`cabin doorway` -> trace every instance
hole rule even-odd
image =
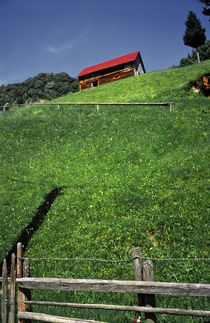
[[[98,85],[98,79],[97,81],[93,81],[92,85],[93,83],[93,87],[97,87]]]

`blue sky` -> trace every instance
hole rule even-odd
[[[198,0],[0,0],[0,85],[23,81],[42,72],[66,72],[71,76],[76,77],[83,68],[139,50],[141,54],[147,72],[169,68],[174,64],[178,64],[180,59],[191,52],[191,48],[184,45],[182,39],[185,29],[185,21],[190,10],[196,13],[206,31],[207,39],[210,39],[209,19],[202,14],[202,3]]]

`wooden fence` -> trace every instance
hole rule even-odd
[[[110,105],[113,106],[169,106],[169,111],[172,112],[173,110],[173,102],[133,102],[135,103],[129,102],[118,102],[114,103],[110,102],[62,102],[56,102],[58,103],[52,102],[47,102],[45,103],[36,103],[20,104],[17,106],[44,106],[48,105],[57,106],[59,110],[60,108],[60,106],[73,105],[83,105],[88,106],[86,105],[96,106],[97,110],[98,111],[99,111],[99,107],[103,105],[110,106]],[[6,106],[0,106],[0,110],[1,110],[4,112],[10,109],[11,108],[9,104],[4,105]]]
[[[2,289],[0,289],[1,293],[1,322],[3,323],[7,323],[7,322],[11,323],[15,323],[16,321],[16,263],[15,265],[16,258],[14,254],[13,254],[11,258],[11,266],[10,270],[11,274],[9,279],[8,274],[6,260],[4,260],[2,268],[2,277],[0,277],[0,282],[2,285]],[[8,310],[7,312],[8,306],[8,290],[10,291],[9,294],[10,311],[8,316]]]
[[[6,261],[4,261],[2,278],[0,280],[2,283],[2,323],[15,323],[16,287],[17,287],[18,310],[17,315],[19,323],[27,323],[31,320],[36,320],[46,322],[58,322],[62,323],[67,322],[97,322],[92,320],[78,319],[68,318],[32,312],[31,305],[50,306],[56,306],[72,308],[99,309],[107,310],[128,311],[138,313],[145,312],[145,319],[147,323],[152,323],[156,322],[156,314],[168,314],[203,317],[202,316],[210,317],[210,311],[167,308],[159,308],[155,307],[155,295],[190,296],[210,296],[210,284],[192,284],[180,283],[154,282],[153,267],[152,261],[148,260],[142,263],[141,259],[140,248],[133,248],[133,257],[135,276],[135,281],[104,280],[76,279],[40,278],[29,277],[29,263],[28,259],[22,257],[22,246],[19,242],[17,250],[17,274],[16,276],[15,257],[13,253],[12,257],[12,261],[10,281],[10,312],[7,316],[7,303],[8,283]],[[138,304],[133,306],[122,305],[66,303],[46,301],[35,301],[31,300],[30,289],[37,289],[75,291],[93,291],[113,293],[135,293],[138,297]]]

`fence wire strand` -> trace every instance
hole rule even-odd
[[[110,259],[92,258],[82,258],[78,257],[70,258],[39,258],[27,257],[27,258],[28,259],[34,261],[86,261],[99,262],[118,263],[128,263],[138,258],[139,259],[143,261],[149,260],[154,261],[196,261],[194,262],[201,261],[210,261],[210,258],[165,258],[159,258],[137,257],[125,259],[119,260],[121,259],[115,260]],[[24,260],[26,257],[17,257],[20,259]]]

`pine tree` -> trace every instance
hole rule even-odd
[[[206,39],[205,32],[205,28],[202,28],[201,22],[200,21],[192,11],[190,11],[188,15],[188,17],[185,23],[186,27],[185,33],[183,37],[184,44],[193,48],[196,49],[198,63],[200,60],[198,49],[197,51],[198,47],[199,47],[205,43]]]
[[[199,1],[203,3],[207,6],[205,7],[203,7],[203,9],[202,13],[207,16],[210,16],[210,0],[201,0]],[[210,19],[209,20],[210,22]]]

